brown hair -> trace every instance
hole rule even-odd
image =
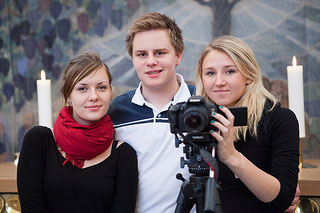
[[[257,136],[257,127],[263,111],[265,102],[267,99],[271,100],[273,104],[272,109],[277,102],[276,97],[265,89],[262,79],[262,73],[252,50],[244,41],[234,36],[227,35],[219,37],[206,45],[199,58],[196,69],[196,94],[205,97],[206,101],[210,101],[205,91],[202,82],[202,72],[203,70],[202,65],[205,58],[211,50],[218,50],[227,54],[233,61],[238,69],[250,82],[246,87],[245,93],[241,97],[234,106],[247,106],[248,110],[248,126],[238,127],[234,131],[236,139],[239,139],[241,135],[245,137],[248,129],[252,135]]]
[[[126,38],[126,47],[129,54],[132,58],[133,41],[136,34],[136,33],[144,31],[157,30],[167,30],[169,34],[170,40],[175,50],[176,55],[180,54],[183,51],[184,47],[183,39],[182,35],[182,31],[177,25],[174,20],[165,15],[158,13],[149,13],[142,16],[135,20],[129,30],[128,34]]]
[[[75,57],[70,60],[64,72],[63,77],[62,83],[61,92],[64,97],[65,104],[67,101],[67,99],[70,95],[73,89],[77,83],[98,69],[102,66],[104,66],[109,79],[109,83],[111,87],[112,77],[108,67],[101,59],[98,54],[97,54],[93,52],[86,52]]]

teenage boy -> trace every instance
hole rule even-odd
[[[133,65],[141,82],[136,90],[130,91],[122,95],[115,98],[109,109],[109,113],[116,129],[116,137],[130,144],[136,151],[138,156],[139,178],[139,188],[137,206],[136,208],[137,212],[174,212],[176,202],[182,182],[176,179],[176,174],[179,173],[183,174],[184,178],[189,178],[188,168],[180,169],[180,159],[183,155],[182,145],[178,148],[175,147],[175,137],[170,131],[170,126],[167,115],[167,112],[170,105],[185,101],[193,94],[194,87],[186,84],[182,76],[176,73],[176,68],[180,63],[184,46],[181,29],[176,25],[175,21],[165,15],[157,13],[149,13],[135,20],[129,31],[126,41],[128,53],[132,58]]]
[[[176,68],[180,63],[184,46],[182,32],[175,22],[175,21],[165,15],[158,13],[150,13],[142,16],[134,21],[129,30],[126,40],[127,50],[132,59],[134,67],[141,82],[137,88],[115,98],[109,108],[109,113],[116,129],[116,138],[128,143],[136,150],[138,158],[139,176],[139,185],[136,212],[174,212],[176,206],[176,202],[182,182],[177,180],[175,177],[177,173],[181,173],[185,179],[189,178],[188,168],[180,169],[180,157],[184,156],[181,144],[179,148],[175,148],[175,136],[171,133],[167,113],[168,109],[170,105],[185,101],[194,93],[194,87],[185,83],[183,77],[176,73]],[[296,195],[290,207],[286,212],[293,212],[296,208],[300,193],[299,187],[297,187]]]

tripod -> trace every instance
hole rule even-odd
[[[211,167],[210,176],[205,176],[202,174],[191,175],[189,181],[185,180],[179,172],[177,175],[177,179],[184,181],[178,196],[176,210],[175,208],[175,213],[188,213],[196,203],[196,209],[197,213],[211,212],[214,213],[222,213],[220,199],[219,195],[220,187],[216,182],[214,176],[217,177],[219,173],[214,174],[213,171],[218,171],[217,166],[216,159],[211,156],[209,152],[205,150],[200,150],[199,152],[204,160]],[[213,154],[216,151],[213,150]],[[215,148],[213,145],[214,150]]]

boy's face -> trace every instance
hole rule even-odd
[[[180,63],[181,59],[182,53],[176,55],[175,50],[170,40],[168,32],[165,30],[151,30],[149,31],[143,31],[136,34],[133,40],[132,60],[138,76],[142,83],[144,89],[154,90],[155,89],[159,89],[176,86],[177,83],[176,78],[176,66]]]

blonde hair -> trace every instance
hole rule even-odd
[[[183,51],[184,47],[183,39],[182,35],[182,31],[177,25],[174,20],[165,15],[158,13],[153,12],[155,13],[149,13],[142,16],[135,20],[129,30],[128,34],[126,38],[126,47],[129,55],[132,57],[133,41],[136,34],[140,32],[154,30],[165,30],[168,32],[171,43],[173,46],[175,50],[176,55],[180,54]]]
[[[238,140],[243,137],[245,139],[248,131],[252,136],[257,136],[258,124],[263,112],[266,100],[269,99],[272,103],[271,110],[276,105],[277,101],[276,97],[265,89],[263,85],[262,74],[260,68],[252,50],[244,41],[234,36],[227,35],[219,37],[206,45],[198,61],[196,69],[196,94],[204,97],[208,101],[212,102],[205,92],[202,82],[202,67],[203,61],[210,51],[215,50],[222,51],[231,57],[237,68],[250,82],[246,87],[245,91],[241,98],[237,102],[234,106],[246,106],[248,109],[248,124],[249,125],[235,128],[234,135],[235,139]]]
[[[99,68],[103,66],[104,66],[109,79],[109,84],[111,87],[112,77],[108,67],[101,59],[98,54],[97,54],[93,52],[87,52],[79,55],[78,55],[70,60],[64,72],[62,82],[61,92],[64,98],[66,104],[67,100],[76,84],[83,79]]]

